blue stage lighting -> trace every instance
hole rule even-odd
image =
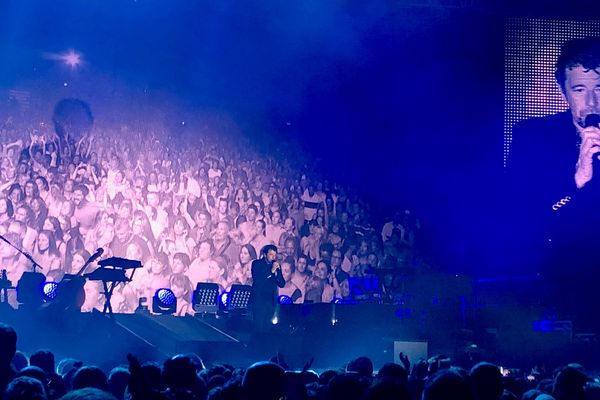
[[[172,314],[176,312],[177,306],[177,300],[174,294],[170,289],[166,288],[161,288],[156,291],[153,297],[152,308],[153,312],[159,314]]]
[[[231,288],[230,293],[228,297],[228,302],[227,309],[230,311],[235,311],[244,312],[247,310],[250,300],[252,289],[252,287],[248,285],[244,285],[234,284]]]
[[[211,313],[216,313],[219,309],[219,303],[221,299],[219,297],[219,286],[214,283],[206,283],[202,282],[197,284],[196,288],[192,296],[192,305],[195,312],[204,314]]]
[[[337,304],[343,304],[344,302],[343,298],[335,297],[332,299],[332,303]]]
[[[279,305],[280,304],[284,305],[289,304],[293,304],[292,298],[290,296],[284,295],[280,295],[278,298]]]
[[[55,299],[56,295],[57,295],[57,291],[59,284],[56,282],[46,282],[43,286],[43,297],[45,302],[49,302]]]
[[[221,306],[225,309],[228,305],[229,296],[229,292],[223,292],[220,296],[219,298]]]

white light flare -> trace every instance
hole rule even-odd
[[[66,52],[62,53],[45,53],[44,58],[51,60],[61,61],[66,65],[73,69],[79,66],[83,63],[83,58],[82,54],[72,49],[71,49]]]

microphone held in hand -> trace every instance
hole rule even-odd
[[[600,115],[598,114],[588,114],[585,119],[584,124],[585,128],[593,126],[594,127],[600,127]]]
[[[269,279],[277,274],[277,270],[281,269],[280,268],[280,264],[276,261],[275,260],[272,264],[272,267],[271,272],[267,277],[267,279]]]
[[[600,115],[598,114],[588,114],[585,119],[584,124],[584,128],[593,127],[600,128]],[[599,161],[600,159],[600,155],[596,154],[593,158],[593,161],[594,175],[597,175],[600,171],[600,165]]]

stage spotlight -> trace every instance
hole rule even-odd
[[[220,302],[220,306],[224,309],[226,309],[228,304],[229,294],[229,292],[223,292],[219,297]]]
[[[153,297],[152,306],[152,311],[157,314],[174,314],[177,309],[177,300],[174,294],[170,289],[166,288],[161,288],[156,291]]]
[[[278,303],[284,305],[293,304],[292,298],[290,296],[284,295],[280,295],[278,298]]]
[[[198,283],[192,297],[192,304],[193,308],[196,313],[216,313],[219,308],[219,286],[215,283]]]
[[[230,311],[245,311],[248,307],[251,295],[252,287],[248,285],[232,285],[228,299],[228,303],[227,308]]]
[[[62,53],[43,53],[44,58],[51,60],[61,61],[66,65],[73,69],[79,66],[83,63],[83,58],[82,54],[78,52],[73,49],[71,49],[66,52]]]
[[[334,297],[332,300],[332,303],[337,304],[343,304],[343,299],[338,297]]]
[[[45,302],[49,302],[55,299],[57,294],[57,290],[59,285],[57,282],[45,282],[43,286],[43,299]]]
[[[17,299],[18,303],[28,306],[40,306],[44,300],[44,293],[43,288],[45,281],[45,277],[43,274],[35,272],[23,272],[23,273],[17,284]]]
[[[73,50],[70,50],[70,51],[62,56],[62,59],[64,63],[72,68],[74,68],[79,65],[80,65],[82,61],[81,58],[81,54],[78,53]]]

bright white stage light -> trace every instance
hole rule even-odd
[[[63,62],[64,62],[71,67],[74,68],[81,64],[82,60],[81,59],[81,54],[77,53],[73,50],[69,50],[69,52],[63,55],[62,58]]]
[[[62,53],[44,53],[43,57],[50,60],[54,60],[62,62],[73,69],[79,66],[83,63],[83,59],[82,54],[72,49],[71,49],[66,52]]]

